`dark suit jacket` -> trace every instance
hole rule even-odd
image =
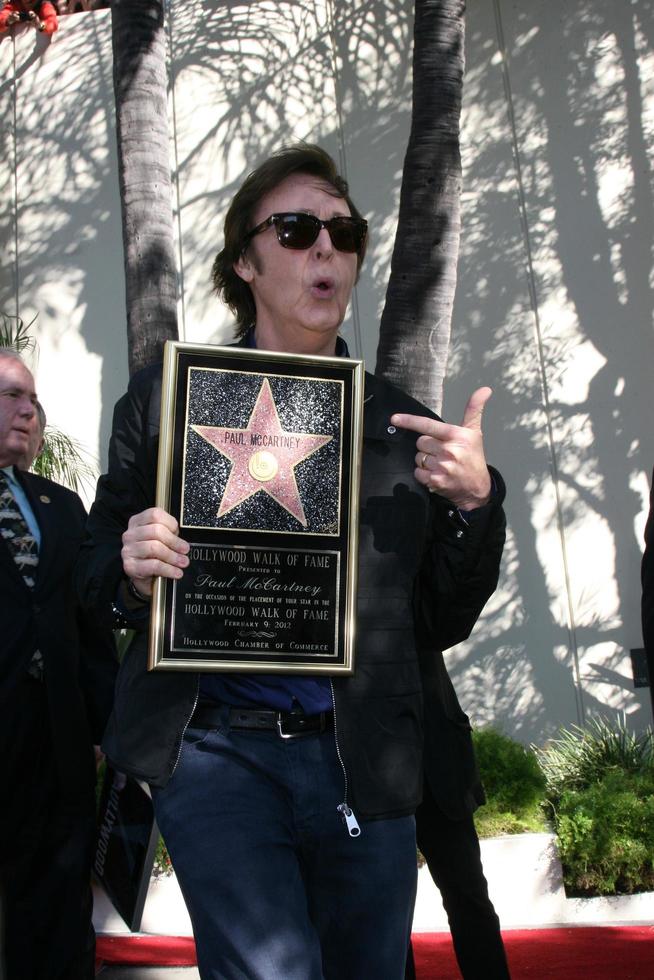
[[[32,474],[17,472],[17,477],[27,494],[41,531],[41,544],[35,589],[27,587],[4,541],[0,537],[0,782],[6,788],[4,776],[10,771],[13,748],[12,734],[21,710],[20,693],[24,688],[26,671],[34,650],[40,649],[44,662],[44,681],[53,761],[56,769],[56,782],[63,796],[70,802],[88,796],[94,784],[93,744],[99,742],[111,708],[116,668],[115,648],[110,631],[97,625],[79,609],[74,593],[72,572],[83,535],[86,515],[81,501],[75,493],[51,481]],[[29,780],[29,770],[20,773],[21,780]]]

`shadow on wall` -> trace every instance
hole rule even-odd
[[[492,459],[508,479],[510,532],[502,584],[473,643],[450,655],[458,688],[479,721],[498,719],[523,740],[537,739],[588,711],[631,710],[636,725],[646,721],[635,703],[623,651],[640,643],[638,613],[640,552],[633,524],[642,509],[642,476],[654,462],[650,396],[652,289],[650,278],[653,220],[643,64],[652,51],[652,0],[617,6],[613,0],[510,4],[498,1],[504,27],[522,180],[517,182],[493,5],[475,0],[468,4],[468,62],[465,94],[463,236],[447,393],[461,402],[482,381],[494,386],[487,430]],[[359,318],[347,323],[348,340],[373,363],[391,253],[410,110],[412,5],[408,0],[249,2],[170,1],[172,156],[177,195],[183,336],[190,340],[228,338],[229,317],[209,291],[210,266],[221,243],[223,215],[242,178],[275,148],[300,137],[320,142],[345,166],[354,196],[371,223],[371,246],[358,291]],[[23,101],[17,135],[21,291],[52,299],[52,318],[67,316],[56,298],[65,286],[84,343],[103,360],[102,433],[108,434],[113,404],[126,383],[125,347],[120,217],[117,202],[109,14],[78,19],[58,57],[55,44],[37,73],[25,72],[37,49],[20,48],[16,68]],[[560,558],[559,519],[566,531],[569,589]],[[1,212],[0,236],[10,249],[14,219]],[[0,83],[0,111],[10,106],[11,80]],[[8,160],[14,152],[3,126],[0,153]],[[553,496],[552,465],[557,465],[561,502]],[[538,311],[539,339],[535,340],[533,307]],[[579,669],[581,693],[572,680]],[[575,618],[568,631],[568,605]],[[528,251],[521,220],[529,230]]]
[[[507,478],[510,536],[500,596],[491,603],[482,642],[469,645],[456,665],[457,684],[478,720],[499,719],[522,740],[541,739],[560,723],[582,720],[583,714],[619,715],[624,709],[636,729],[652,722],[648,699],[634,694],[628,648],[640,645],[640,517],[654,456],[651,387],[653,294],[651,273],[653,231],[651,98],[642,69],[652,54],[654,14],[650,0],[619,9],[609,0],[575,3],[498,5],[506,49],[504,63],[498,51],[498,23],[476,3],[468,6],[468,56],[464,141],[464,229],[447,389],[462,398],[483,379],[494,386],[487,431],[492,458]],[[510,152],[512,120],[520,173]],[[553,473],[558,477],[560,501],[555,500]],[[560,529],[566,544],[565,563],[561,556]],[[581,683],[575,692],[574,675],[578,668]],[[510,95],[514,118],[506,111]]]
[[[491,4],[468,5],[468,68],[465,99],[469,121],[464,134],[464,236],[451,360],[452,383],[465,394],[487,379],[495,386],[493,458],[508,478],[511,531],[501,591],[492,603],[476,641],[455,657],[457,684],[479,717],[499,718],[522,739],[539,739],[587,713],[630,711],[635,726],[648,722],[634,695],[627,648],[640,644],[638,607],[640,548],[633,525],[643,508],[643,476],[654,458],[654,441],[643,424],[651,356],[652,291],[648,281],[653,226],[642,72],[645,53],[652,50],[651,0],[618,10],[610,0],[583,0],[570,11],[565,3],[512,5],[497,1],[506,31],[521,182],[511,158],[512,137]],[[246,172],[281,144],[300,137],[317,140],[345,159],[353,193],[372,223],[372,246],[360,288],[361,349],[372,362],[387,277],[410,111],[411,3],[221,4],[202,20],[199,2],[174,5],[170,26],[176,92],[194,91],[196,97],[176,112],[184,291],[189,326],[218,314],[205,277],[220,238],[222,215]],[[198,139],[193,116],[199,111],[212,120]],[[556,466],[560,499],[555,496],[551,467]],[[533,309],[538,310],[540,335],[535,340]],[[561,559],[561,528],[567,545],[566,562]],[[529,232],[528,244],[520,226],[523,217]]]
[[[214,256],[221,244],[223,215],[243,176],[280,145],[301,138],[322,142],[343,165],[345,140],[353,191],[378,229],[393,225],[395,199],[388,191],[401,167],[405,141],[396,137],[398,99],[410,83],[410,25],[403,0],[387,0],[378,4],[316,4],[311,0],[282,3],[204,3],[199,0],[173,0],[169,5],[172,157],[178,204],[181,335],[190,340],[227,340],[231,333],[230,316],[211,294],[209,275]],[[105,457],[113,404],[126,386],[121,222],[118,199],[109,11],[69,17],[52,44],[23,37],[14,48],[16,87],[11,77],[0,85],[0,107],[16,118],[16,144],[8,126],[0,136],[0,151],[6,161],[16,155],[18,209],[0,213],[0,244],[10,256],[18,245],[18,280],[1,290],[3,309],[34,308],[55,339],[76,330],[89,351],[102,358],[101,460]],[[393,246],[391,237],[373,240],[361,291],[383,297],[384,258]],[[366,302],[370,340],[369,360],[374,357],[379,298]],[[374,182],[368,178],[372,145],[378,173]],[[360,350],[362,341],[357,327],[354,348]]]
[[[5,281],[0,292],[3,309],[39,315],[36,332],[43,351],[45,336],[55,349],[70,351],[78,334],[89,351],[102,354],[102,396],[101,453],[105,451],[117,378],[122,388],[128,375],[121,356],[125,347],[124,304],[122,297],[123,268],[116,170],[108,11],[65,18],[51,40],[26,28],[0,41],[0,60],[7,65],[12,59],[16,82],[9,71],[0,87],[0,104],[4,118],[15,120],[15,130],[4,125],[0,134],[0,152],[4,160],[15,160],[10,197],[16,208],[0,214],[0,248],[11,257],[12,282]],[[79,378],[83,398],[96,396],[83,390],[87,379]]]
[[[311,0],[276,3],[221,3],[208,6],[199,0],[173,4],[169,22],[174,92],[174,118],[185,323],[181,326],[191,340],[202,323],[209,338],[222,340],[229,336],[230,316],[209,292],[209,272],[213,257],[221,244],[223,216],[245,175],[280,146],[301,138],[323,144],[346,172],[356,201],[369,218],[372,230],[371,244],[359,288],[360,324],[347,320],[346,331],[356,351],[374,365],[378,326],[392,244],[402,162],[406,145],[411,79],[412,5],[404,0],[385,0],[375,3],[316,3]]]

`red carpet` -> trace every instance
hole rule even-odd
[[[648,927],[584,927],[537,930],[512,930],[503,933],[513,980],[635,980],[654,980],[654,926]],[[111,964],[187,966],[196,964],[194,942],[188,937],[137,936],[104,936],[97,937],[97,962]],[[421,980],[455,980],[459,977],[449,936],[445,933],[415,934],[413,938],[417,977]]]
[[[96,939],[96,968],[103,964],[125,964],[145,966],[163,965],[168,966],[193,966],[197,963],[194,939],[187,937],[176,937],[141,935],[98,935]]]
[[[563,927],[554,929],[532,930],[511,930],[503,933],[512,980],[654,980],[654,927]],[[419,980],[453,980],[460,977],[448,934],[415,934],[413,938],[416,973]]]

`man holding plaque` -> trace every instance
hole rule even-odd
[[[103,746],[114,767],[150,782],[157,817],[192,918],[202,978],[276,980],[398,980],[403,977],[416,887],[415,818],[426,778],[446,821],[464,820],[475,841],[471,813],[481,799],[467,718],[460,709],[440,652],[467,637],[496,583],[504,536],[502,477],[486,467],[480,421],[490,389],[479,389],[470,400],[461,427],[442,423],[419,403],[381,379],[366,374],[360,492],[355,665],[351,675],[146,670],[147,624],[154,579],[183,583],[190,548],[172,514],[154,506],[161,393],[161,367],[151,367],[136,375],[116,408],[107,475],[100,480],[78,573],[83,602],[107,620],[116,614],[140,632],[121,667],[114,713]],[[252,350],[347,358],[347,347],[338,335],[365,252],[367,229],[330,157],[316,146],[299,145],[278,152],[250,175],[234,198],[225,220],[225,247],[214,260],[213,284],[236,315],[238,346]],[[231,469],[220,507],[235,514],[260,496],[286,522],[290,512],[302,523],[295,479],[273,496],[269,483],[279,472],[282,451],[296,451],[313,433],[290,434],[274,423],[275,438],[246,459],[237,429],[219,429]],[[274,418],[274,395],[264,385],[251,414]],[[479,857],[462,857],[462,877]]]

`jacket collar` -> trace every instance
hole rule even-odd
[[[363,434],[365,439],[373,439],[389,443],[398,442],[402,437],[402,432],[390,424],[390,415],[394,412],[394,407],[383,404],[387,401],[382,392],[383,383],[372,374],[365,372],[364,406],[364,417]],[[244,336],[237,340],[236,346],[256,349],[255,328],[254,323]],[[336,342],[336,356],[350,357],[349,350],[346,341],[339,335]]]

